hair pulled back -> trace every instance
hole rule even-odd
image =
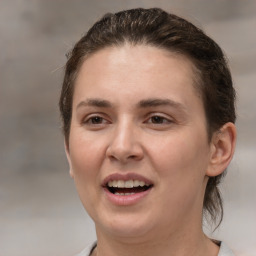
[[[63,84],[59,104],[63,125],[63,130],[67,145],[68,143],[72,113],[72,104],[75,82],[77,75],[84,60],[94,53],[104,48],[114,46],[121,46],[127,43],[134,45],[148,45],[160,48],[186,56],[191,60],[196,69],[196,74],[198,82],[197,86],[203,101],[207,121],[207,125],[209,140],[211,139],[213,132],[217,131],[227,122],[235,122],[236,117],[235,110],[235,91],[232,84],[232,80],[226,59],[220,47],[200,29],[189,22],[173,14],[168,13],[158,8],[146,9],[139,8],[119,12],[114,14],[107,14],[92,26],[90,30],[77,42],[73,49],[68,55],[68,60],[66,64]],[[209,177],[205,193],[203,209],[205,214],[210,216],[215,223],[219,218],[219,225],[223,217],[223,205],[221,195],[218,186],[222,178],[226,174],[224,173],[215,177]]]

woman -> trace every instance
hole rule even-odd
[[[204,216],[210,216],[212,223],[222,219],[222,202],[218,188],[222,176],[233,156],[236,138],[234,101],[235,94],[230,73],[224,56],[219,46],[199,29],[184,19],[159,9],[135,9],[103,16],[76,45],[68,57],[60,102],[67,155],[70,167],[70,175],[74,179],[78,193],[85,208],[95,223],[97,242],[94,246],[83,251],[80,255],[114,256],[139,255],[158,255],[165,256],[196,255],[223,256],[233,254],[223,242],[210,240],[202,231],[202,220]]]

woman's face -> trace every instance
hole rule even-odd
[[[210,164],[211,146],[208,142],[205,113],[200,95],[195,87],[192,63],[187,58],[150,46],[132,46],[128,45],[120,47],[106,48],[90,56],[83,64],[77,78],[73,99],[73,108],[68,153],[71,175],[74,179],[79,195],[84,206],[95,222],[97,232],[103,232],[121,237],[134,237],[144,236],[165,230],[176,231],[186,226],[187,230],[192,225],[201,225],[201,216],[206,180],[205,173]]]

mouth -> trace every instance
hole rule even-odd
[[[137,180],[126,180],[128,181],[120,180],[112,180],[114,181],[109,181],[106,185],[107,190],[111,193],[116,195],[125,196],[131,195],[139,193],[146,191],[152,187],[154,185],[152,184],[148,184],[143,181]]]
[[[152,188],[153,187],[153,183],[149,180],[140,175],[136,174],[128,174],[124,175],[118,174],[108,176],[103,183],[103,187],[112,194],[119,196],[128,196],[138,194],[146,191]]]

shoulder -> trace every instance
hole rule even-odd
[[[235,256],[231,249],[223,242],[221,242],[220,247],[219,253],[218,256]],[[94,243],[88,246],[82,251],[78,254],[74,256],[90,256],[91,252],[92,252],[96,245],[96,243]]]
[[[82,251],[78,254],[77,254],[73,256],[90,256],[91,253],[96,246],[96,242],[88,246]]]
[[[220,247],[219,253],[218,256],[235,256],[235,255],[229,247],[223,242],[221,242]]]

